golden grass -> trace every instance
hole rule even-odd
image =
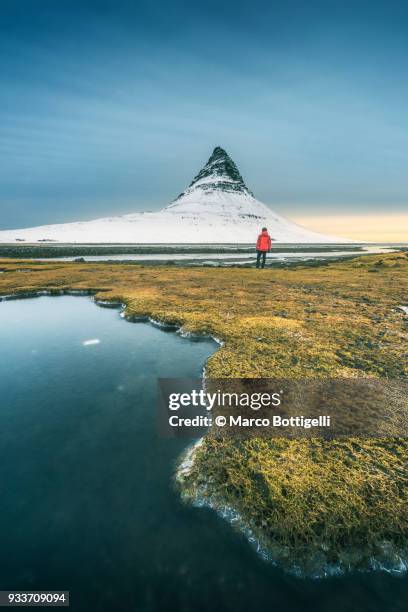
[[[145,315],[184,326],[185,330],[213,334],[226,342],[208,361],[207,372],[209,377],[354,377],[358,376],[403,377],[408,376],[408,319],[395,307],[408,303],[408,257],[404,253],[366,256],[313,268],[303,266],[290,269],[231,269],[159,267],[119,264],[39,263],[2,260],[0,266],[7,271],[0,275],[0,294],[49,289],[92,289],[102,298],[126,302],[128,315]],[[319,440],[218,440],[208,436],[196,454],[194,468],[181,480],[184,493],[187,498],[206,497],[214,505],[233,507],[276,559],[291,566],[295,555],[299,566],[314,571],[328,564],[346,567],[367,566],[370,556],[391,563],[397,553],[403,555],[408,535],[408,442],[402,439],[325,441]],[[31,272],[18,272],[22,268],[30,268]]]

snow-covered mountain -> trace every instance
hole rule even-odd
[[[25,242],[52,241],[68,243],[217,243],[248,243],[253,244],[262,227],[266,225],[274,242],[297,243],[335,243],[352,241],[324,235],[306,229],[275,213],[267,206],[256,199],[245,183],[236,165],[223,148],[216,147],[208,161],[186,190],[167,206],[158,212],[138,213],[98,219],[91,221],[49,225],[17,230],[4,231],[0,232],[0,242],[27,241]]]

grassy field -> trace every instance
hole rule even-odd
[[[370,255],[317,267],[298,266],[284,270],[225,269],[157,267],[117,264],[46,263],[10,260],[0,260],[0,295],[43,290],[89,289],[101,298],[125,302],[128,315],[148,316],[179,325],[193,333],[208,333],[223,339],[225,344],[209,359],[206,375],[217,378],[238,377],[408,377],[408,319],[397,306],[408,304],[408,258],[406,252],[383,255]],[[321,574],[329,566],[345,569],[372,566],[372,559],[394,568],[406,555],[408,548],[408,443],[405,439],[328,441],[318,440],[267,440],[253,439],[240,442],[208,436],[195,452],[193,467],[178,480],[185,499],[205,502],[218,509],[233,508],[241,518],[237,521],[252,533],[275,560],[292,569],[296,565],[300,571]]]

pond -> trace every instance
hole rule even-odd
[[[217,346],[210,340],[194,342],[144,323],[130,323],[120,318],[117,311],[96,307],[89,298],[63,296],[0,302],[0,528],[0,589],[70,590],[73,611],[228,611],[266,610],[293,612],[333,610],[360,612],[405,610],[408,593],[407,579],[383,574],[358,574],[317,581],[295,578],[259,558],[249,543],[211,510],[183,505],[172,481],[178,458],[189,441],[177,439],[161,439],[156,432],[156,377],[196,377]]]

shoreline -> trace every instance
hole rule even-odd
[[[321,557],[313,570],[307,570],[302,564],[293,559],[288,560],[285,550],[263,537],[261,532],[257,534],[241,513],[235,508],[216,496],[208,493],[204,486],[200,488],[185,485],[194,467],[196,453],[203,445],[205,441],[205,435],[197,441],[189,445],[181,455],[175,475],[175,484],[179,491],[183,502],[197,508],[207,508],[213,511],[239,533],[243,535],[255,552],[264,561],[280,568],[296,578],[318,580],[354,573],[384,572],[398,577],[408,572],[408,547],[404,550],[394,548],[387,542],[379,542],[377,547],[383,550],[384,557],[370,556],[366,567],[361,567],[357,564],[352,566],[347,560],[343,563],[331,564],[322,560],[326,552],[323,544],[320,551]],[[355,551],[349,551],[355,558],[360,550],[356,547]],[[285,560],[281,559],[283,554]]]

